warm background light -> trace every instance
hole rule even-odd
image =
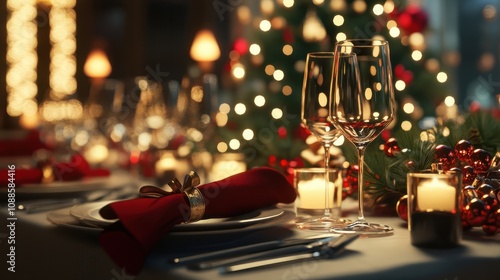
[[[111,74],[112,68],[110,63],[105,52],[99,49],[95,49],[89,54],[86,61],[84,65],[84,72],[88,77],[93,78],[106,78]]]
[[[201,62],[209,62],[216,61],[220,56],[220,51],[219,46],[217,42],[213,33],[210,30],[204,29],[199,31],[196,35],[190,50],[190,55],[193,60]]]

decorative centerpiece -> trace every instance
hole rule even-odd
[[[367,153],[367,180],[366,190],[375,205],[382,205],[395,206],[397,214],[403,219],[407,221],[407,173],[430,172],[432,164],[440,163],[444,171],[462,172],[463,194],[463,205],[461,221],[463,229],[467,230],[476,227],[482,227],[485,233],[491,235],[499,232],[500,226],[500,212],[499,208],[500,194],[500,145],[500,122],[490,112],[482,111],[476,111],[464,116],[460,123],[452,122],[439,124],[432,129],[420,131],[416,129],[395,132],[378,150],[373,149]]]

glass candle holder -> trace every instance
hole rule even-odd
[[[326,208],[329,208],[332,217],[341,217],[342,189],[342,176],[340,171],[336,169],[329,169],[328,172],[329,176],[328,205],[324,205],[327,203],[325,196],[325,168],[298,168],[294,170],[294,186],[297,192],[297,198],[295,202],[295,207],[298,218],[306,216],[311,217],[319,217],[323,215]]]
[[[408,202],[408,228],[410,232],[412,245],[423,247],[452,247],[456,245],[460,242],[462,235],[461,217],[462,195],[462,173],[407,173],[407,180]]]

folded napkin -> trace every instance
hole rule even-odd
[[[40,137],[40,133],[36,130],[30,130],[22,137],[11,138],[5,139],[0,139],[0,157],[30,156],[32,156],[35,151],[41,149],[51,150],[52,148],[41,141]]]
[[[99,237],[101,246],[114,261],[129,274],[134,275],[140,272],[145,259],[156,243],[167,234],[174,225],[182,223],[190,217],[189,203],[185,194],[180,193],[158,198],[140,198],[112,203],[101,209],[100,214],[107,219],[119,219],[119,221],[111,225],[102,232]],[[295,189],[282,174],[272,168],[264,167],[259,167],[226,178],[222,180],[205,184],[198,187],[204,198],[206,207],[203,218],[231,217],[279,203],[292,203],[296,197]]]
[[[15,168],[15,180],[16,186],[21,186],[24,184],[35,184],[44,182],[44,179],[49,179],[55,181],[73,181],[85,178],[110,176],[110,171],[106,169],[101,169],[91,168],[85,158],[80,154],[77,153],[71,156],[69,162],[57,162],[47,163],[49,166],[41,166],[30,168]],[[9,181],[9,169],[0,169],[0,186],[6,186]],[[46,168],[50,169],[48,174],[43,172],[47,172]]]

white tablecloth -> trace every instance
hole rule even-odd
[[[1,221],[0,240],[0,279],[132,279],[136,280],[143,279],[276,279],[436,279],[440,280],[489,279],[500,279],[500,234],[493,236],[486,236],[479,227],[470,232],[466,232],[460,246],[449,249],[424,249],[412,246],[405,223],[396,217],[368,217],[374,221],[389,224],[395,228],[395,234],[387,237],[358,239],[348,247],[346,251],[336,259],[307,261],[248,272],[220,275],[217,270],[194,271],[183,268],[170,268],[165,264],[172,256],[248,243],[257,240],[266,240],[296,236],[303,234],[288,225],[271,228],[256,232],[214,237],[166,237],[164,241],[150,257],[140,275],[128,276],[112,262],[99,246],[97,241],[98,233],[58,227],[46,220],[46,213],[26,214],[18,211],[15,232],[16,273],[12,273],[7,270],[9,266],[6,262],[8,249],[6,224],[7,220],[7,211],[3,207],[0,216]]]

